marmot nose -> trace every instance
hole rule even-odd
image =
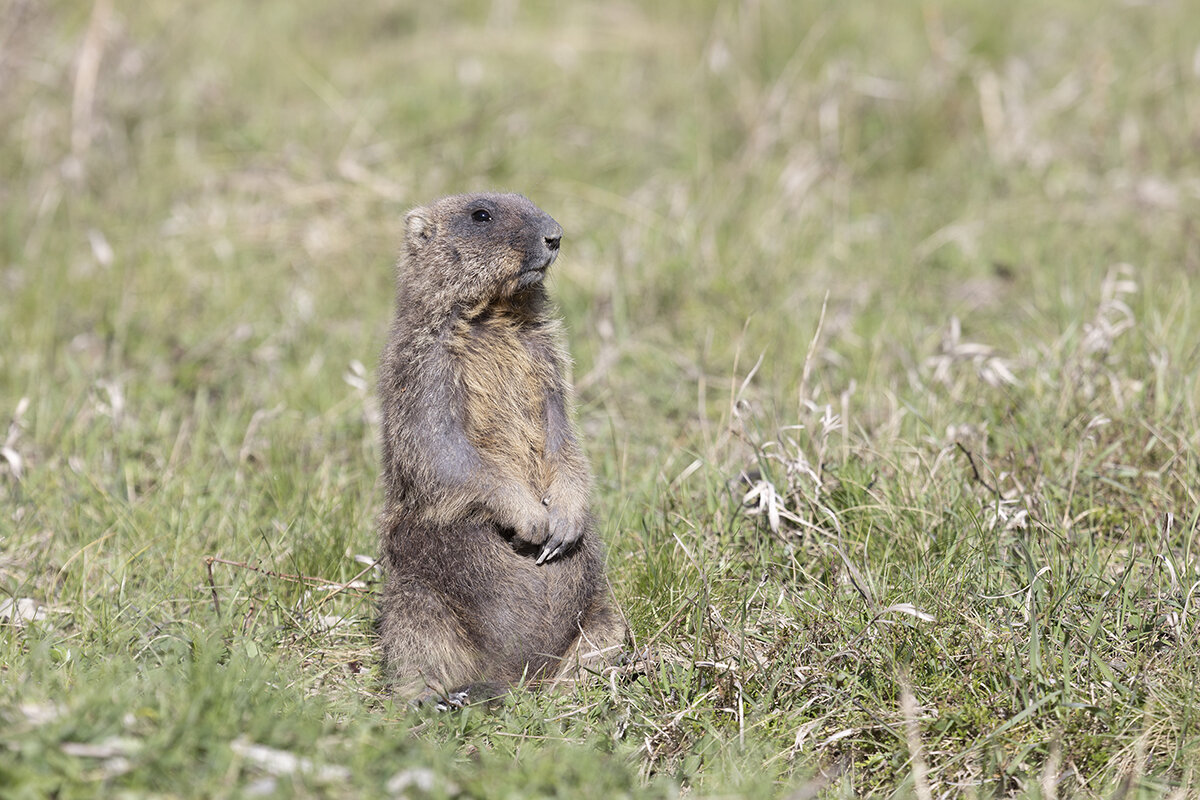
[[[561,235],[556,235],[552,236],[548,236],[544,237],[545,244],[550,251],[557,251],[560,245]]]

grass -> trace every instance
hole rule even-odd
[[[0,796],[599,797],[1185,797],[1199,784],[1197,592],[1200,581],[1200,299],[1200,14],[1188,4],[719,2],[418,4],[52,3],[5,0],[0,13],[0,642]],[[552,288],[569,326],[582,428],[592,459],[613,587],[645,657],[564,696],[513,695],[501,712],[421,716],[386,699],[372,641],[377,453],[372,374],[386,331],[402,212],[439,195],[485,187],[524,191],[567,229]]]

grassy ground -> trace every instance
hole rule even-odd
[[[1161,796],[1200,785],[1198,597],[1200,569],[1200,13],[1192,3],[751,2],[439,3],[4,2],[0,2],[0,749],[0,796],[594,797]],[[373,376],[390,309],[393,261],[404,209],[442,194],[480,188],[519,189],[555,216],[568,232],[552,285],[567,320],[614,590],[647,657],[572,695],[514,695],[502,712],[419,716],[383,697],[371,634],[377,457]]]

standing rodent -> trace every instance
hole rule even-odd
[[[557,255],[563,229],[548,215],[520,194],[453,195],[409,212],[399,268],[395,316],[381,363],[378,388],[382,417],[382,472],[386,500],[378,524],[386,576],[378,624],[386,667],[398,698],[439,697],[458,703],[495,697],[517,682],[562,679],[620,643],[625,629],[609,600],[601,546],[589,508],[590,470],[573,428],[561,325],[547,297],[543,276]]]

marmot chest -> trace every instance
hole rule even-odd
[[[539,488],[546,482],[542,467],[546,437],[546,406],[557,378],[553,342],[544,331],[530,330],[504,317],[464,323],[456,330],[451,349],[455,356],[464,400],[464,428],[468,438],[484,458],[497,468],[514,471]]]

